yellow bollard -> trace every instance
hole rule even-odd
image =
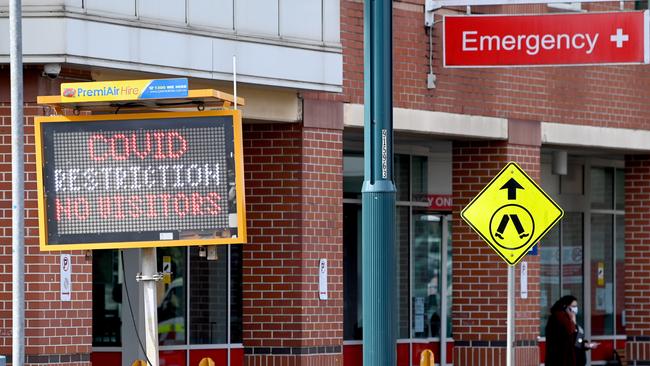
[[[420,366],[434,366],[434,361],[435,361],[433,352],[431,350],[427,349],[423,351],[422,350],[420,361]]]
[[[146,361],[142,360],[136,360],[136,362],[135,360],[131,366],[147,366],[147,365]]]
[[[198,366],[215,366],[215,363],[211,358],[207,357],[205,358],[204,358],[200,361]]]

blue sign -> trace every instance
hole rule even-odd
[[[152,80],[147,86],[140,96],[140,99],[171,98],[183,98],[188,96],[188,79],[184,78],[180,78],[178,79],[162,79]]]

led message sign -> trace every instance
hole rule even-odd
[[[238,110],[212,112],[140,114],[63,117],[43,117],[36,120],[37,167],[39,195],[39,211],[41,248],[45,250],[126,248],[161,246],[222,244],[246,242],[241,135],[241,119]]]

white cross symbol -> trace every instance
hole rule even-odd
[[[623,46],[623,42],[629,41],[629,35],[625,34],[623,34],[623,30],[621,28],[617,28],[616,33],[615,35],[611,35],[610,37],[610,41],[615,42],[616,42],[616,47],[618,48],[622,48]]]

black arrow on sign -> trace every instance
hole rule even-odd
[[[508,191],[508,200],[516,200],[516,190],[519,189],[525,189],[513,178],[510,179],[510,180],[503,185],[500,189],[507,189]]]

